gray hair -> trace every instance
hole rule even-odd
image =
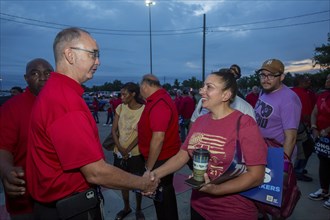
[[[81,36],[81,33],[85,33],[89,35],[90,35],[90,33],[80,28],[75,27],[72,27],[64,29],[63,30],[59,32],[55,38],[53,45],[54,56],[55,60],[56,63],[61,60],[61,59],[63,56],[63,51],[65,47],[69,43],[79,40]]]

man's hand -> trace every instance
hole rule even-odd
[[[23,170],[22,167],[11,167],[13,168],[7,170],[3,175],[3,180],[4,188],[8,196],[13,198],[18,197],[25,194],[26,190],[24,176],[25,175]]]
[[[146,171],[142,177],[144,182],[145,188],[144,187],[142,195],[152,195],[156,190],[160,181],[160,179],[156,177],[155,173],[154,172]]]

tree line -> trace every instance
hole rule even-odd
[[[320,70],[316,73],[303,73],[303,75],[307,75],[311,79],[312,89],[316,92],[323,88],[326,77],[330,72],[330,39],[329,37],[327,43],[315,48],[313,57],[314,65],[320,65]],[[190,79],[184,80],[181,84],[176,78],[173,84],[167,83],[162,85],[167,91],[171,91],[175,89],[191,88],[197,90],[203,86],[203,82],[194,77]],[[119,91],[124,84],[119,80],[115,80],[112,82],[106,82],[100,86],[94,86],[90,88],[85,86],[84,87],[86,92],[109,91]],[[244,93],[254,86],[259,86],[260,82],[257,74],[253,74],[253,75],[241,77],[238,81],[238,85],[240,89]],[[294,86],[294,79],[295,77],[292,73],[288,72],[283,82],[286,85],[290,87]]]

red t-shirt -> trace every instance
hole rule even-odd
[[[327,128],[330,126],[330,90],[329,90],[320,94],[317,99],[317,104],[316,102],[318,112],[317,117],[317,126],[319,131]],[[329,134],[328,136],[330,136]]]
[[[150,143],[152,136],[152,132],[165,132],[164,142],[163,143],[161,152],[157,160],[164,160],[169,158],[175,155],[179,150],[181,142],[179,135],[178,118],[178,114],[175,106],[171,98],[168,94],[165,89],[160,89],[153,94],[147,98],[145,108],[141,116],[140,120],[138,124],[138,143],[139,149],[141,153],[147,161],[149,155]]]
[[[5,150],[9,152],[13,155],[13,164],[18,167],[22,167],[25,172],[26,168],[26,156],[29,124],[32,107],[36,97],[32,94],[28,88],[26,88],[25,92],[11,98],[6,102],[2,105],[0,113],[0,149]],[[6,204],[7,210],[11,215],[32,213],[33,208],[33,204],[32,199],[28,191],[27,191],[25,195],[17,198],[11,198],[6,195]]]
[[[211,118],[211,113],[199,117],[193,124],[188,136],[182,146],[182,149],[188,151],[191,157],[194,149],[202,148],[210,150],[210,158],[207,172],[211,180],[222,174],[229,166],[234,156],[236,139],[236,127],[238,118],[242,113],[236,110],[223,119],[215,120]],[[204,193],[197,190],[192,190],[191,204],[194,209],[206,219],[249,219],[257,219],[258,211],[253,201],[237,194],[221,196],[215,196]],[[240,120],[239,138],[241,149],[246,165],[265,165],[267,162],[267,147],[263,139],[256,123],[252,117],[245,115]]]
[[[113,112],[115,113],[116,108],[122,103],[122,100],[119,98],[115,98],[111,100],[110,99],[110,103],[113,107]]]
[[[181,116],[185,119],[190,119],[195,109],[195,103],[192,97],[188,96],[183,96],[180,103],[179,104],[179,115],[183,115]]]
[[[53,72],[43,89],[38,96],[32,111],[29,138],[27,160],[27,171],[28,187],[33,198],[37,201],[47,203],[56,201],[77,192],[81,192],[91,187],[82,174],[79,169],[83,166],[99,160],[104,159],[104,154],[100,143],[97,126],[82,96],[83,92],[83,88],[75,81],[65,75]]]
[[[259,96],[259,94],[256,94],[252,92],[250,92],[246,97],[246,101],[254,108],[258,100]]]
[[[315,93],[307,89],[296,87],[291,89],[298,95],[302,105],[301,114],[301,120],[305,123],[310,124],[310,120],[305,121],[304,118],[308,118],[309,119],[314,107],[316,103],[316,97]]]

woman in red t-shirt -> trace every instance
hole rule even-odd
[[[258,211],[253,201],[238,194],[263,183],[267,153],[267,147],[263,139],[256,123],[252,117],[244,114],[241,118],[242,113],[230,107],[230,103],[234,100],[237,92],[237,86],[236,81],[229,69],[222,69],[217,72],[211,73],[204,82],[204,86],[199,90],[203,101],[203,107],[208,109],[210,112],[198,118],[193,125],[180,151],[162,166],[154,170],[155,175],[160,178],[168,174],[176,171],[185,165],[192,156],[193,151],[200,148],[207,149],[210,153],[207,171],[204,175],[205,184],[200,188],[192,190],[191,203],[191,219],[232,219],[236,220],[257,219],[258,215]],[[232,162],[236,150],[237,124],[239,117],[241,117],[239,125],[238,135],[241,149],[247,169],[247,171],[235,178],[219,184],[214,184],[209,182],[222,175]]]

